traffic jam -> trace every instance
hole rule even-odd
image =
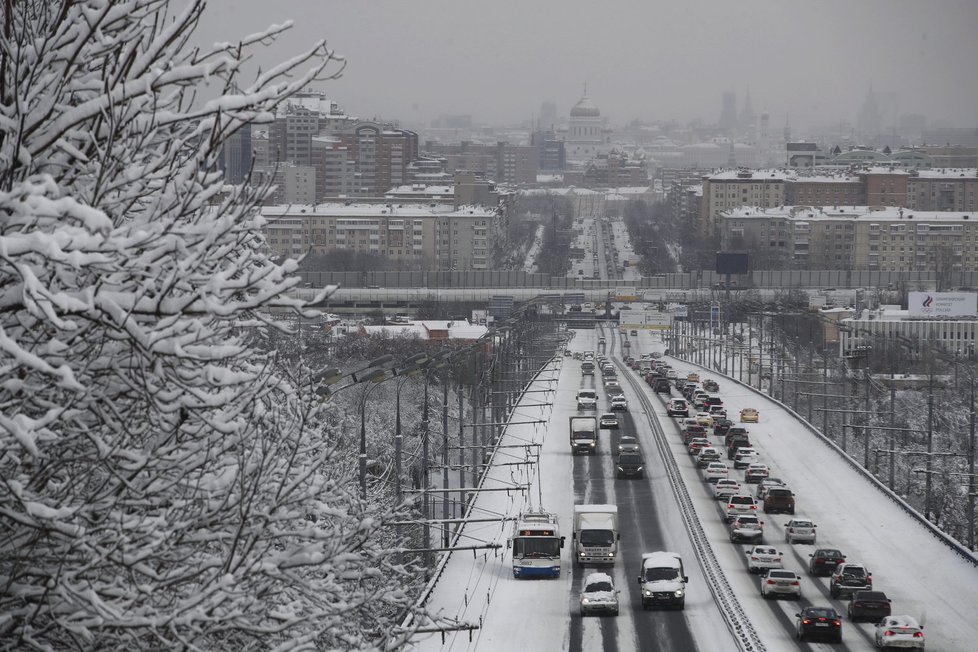
[[[854,626],[842,621],[871,623],[872,631],[866,631],[877,648],[924,649],[925,641],[924,626],[909,614],[903,614],[887,594],[874,585],[873,570],[853,553],[832,545],[831,533],[803,513],[805,496],[797,496],[788,479],[766,462],[761,450],[752,444],[752,429],[764,427],[764,415],[750,405],[729,414],[721,393],[720,380],[695,373],[678,373],[660,353],[646,353],[636,357],[626,356],[622,362],[664,402],[664,415],[675,422],[675,432],[702,480],[705,492],[715,500],[717,517],[725,528],[730,542],[743,547],[744,569],[757,578],[757,591],[764,600],[790,600],[799,603],[793,614],[795,637],[800,641],[844,642],[844,629]],[[617,410],[628,408],[613,363],[603,355],[588,351],[572,353],[599,377],[613,411],[596,416],[598,429],[618,429]],[[616,480],[642,479],[647,462],[635,437],[619,434],[614,467]],[[587,591],[601,589],[601,599],[582,594],[582,614],[619,614],[613,586],[605,575],[587,578]],[[599,408],[598,394],[592,390],[582,390],[577,407],[582,415]],[[787,562],[798,555],[785,554],[789,547],[808,545],[807,562],[802,568]],[[824,582],[831,600],[825,601],[815,583]],[[643,608],[657,605],[643,600]]]

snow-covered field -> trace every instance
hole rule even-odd
[[[717,378],[729,414],[736,415],[743,406],[760,410],[760,423],[749,425],[752,440],[775,475],[788,481],[796,493],[798,515],[810,516],[818,525],[818,546],[839,547],[851,561],[863,562],[874,574],[874,587],[891,597],[894,613],[906,613],[926,622],[927,650],[969,650],[972,633],[970,618],[978,604],[978,568],[953,551],[841,458],[841,454],[809,431],[807,427],[778,403],[735,381],[698,369],[702,376]],[[568,546],[564,550],[564,572],[558,581],[520,581],[512,579],[511,559],[504,549],[511,523],[477,523],[466,528],[464,544],[479,540],[503,544],[503,549],[486,553],[463,552],[452,555],[428,603],[435,612],[482,626],[471,633],[450,633],[418,636],[416,650],[567,649],[578,596],[572,594]],[[566,534],[570,527],[574,495],[569,489],[573,458],[567,453],[564,423],[575,410],[574,393],[580,385],[579,362],[564,358],[561,371],[542,373],[538,386],[557,387],[554,395],[528,393],[525,403],[536,404],[551,395],[553,406],[520,406],[514,420],[549,419],[552,427],[511,426],[507,433],[508,443],[527,441],[542,443],[540,460],[524,478],[523,466],[497,466],[487,486],[501,482],[534,484],[528,495],[496,492],[480,494],[478,516],[504,513],[512,516],[543,499],[543,507],[559,514]],[[716,505],[677,436],[670,436],[670,446],[703,526],[726,577],[768,651],[795,647],[791,631],[798,602],[766,602],[759,597],[757,578],[747,573],[743,552],[746,546],[730,543]],[[687,561],[691,581],[684,618],[700,650],[735,649],[700,572]],[[766,540],[786,553],[786,567],[801,572],[804,602],[831,605],[844,614],[846,603],[829,599],[826,579],[807,576],[806,565],[814,546],[783,543],[783,525],[788,516],[764,515]],[[695,559],[677,513],[658,500],[658,516],[670,523],[670,546],[688,559]],[[844,623],[846,649],[871,649],[873,625]],[[630,649],[636,627],[648,627],[624,607],[616,622],[619,649]],[[601,648],[601,623],[607,619],[584,619],[581,644],[583,649]],[[655,334],[643,333],[632,341],[632,353],[663,349]],[[571,343],[572,350],[594,350],[598,332],[579,331]],[[667,436],[679,433],[657,398],[652,399]],[[653,450],[647,431],[637,433],[646,451]],[[674,367],[684,374],[695,367],[670,358]],[[629,580],[618,567],[615,577],[620,589]],[[638,404],[632,389],[624,383],[631,403]]]

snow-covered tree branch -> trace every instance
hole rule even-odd
[[[47,649],[302,649],[389,649],[399,645],[392,618],[406,606],[401,570],[375,534],[390,514],[360,503],[347,465],[334,463],[336,438],[307,389],[279,372],[275,356],[253,345],[270,323],[266,308],[303,308],[284,293],[296,283],[293,260],[278,265],[265,257],[254,209],[266,188],[225,187],[217,163],[223,142],[243,124],[269,122],[277,105],[308,84],[338,76],[343,61],[322,43],[246,83],[239,77],[250,50],[281,34],[287,25],[203,51],[188,44],[205,3],[193,0],[172,16],[167,0],[0,0],[0,520],[0,647]],[[194,95],[204,83],[221,88],[218,99],[199,103]]]

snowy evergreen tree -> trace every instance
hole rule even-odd
[[[22,649],[390,649],[400,645],[393,619],[406,607],[404,572],[375,534],[390,514],[359,502],[354,468],[336,461],[342,445],[310,387],[279,371],[275,355],[258,346],[271,308],[303,309],[284,294],[296,282],[294,261],[277,264],[266,256],[255,208],[266,188],[225,187],[217,165],[223,142],[245,123],[268,123],[277,105],[310,83],[337,76],[343,63],[322,43],[246,83],[240,71],[251,50],[281,35],[288,25],[205,50],[189,47],[204,2],[191,0],[171,15],[168,0],[3,0],[0,9],[0,373],[0,647]],[[195,102],[195,93],[206,83],[221,90],[216,99]]]

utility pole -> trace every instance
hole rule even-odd
[[[927,402],[927,452],[926,467],[925,490],[925,519],[931,521],[932,470],[932,463],[933,425],[933,374],[930,374],[929,387]]]
[[[974,378],[970,377],[970,404],[969,427],[969,480],[968,503],[969,548],[969,550],[975,551],[975,501],[976,497],[975,476],[975,446],[976,424],[975,401],[975,391]]]
[[[442,461],[443,468],[442,477],[443,488],[442,503],[442,517],[445,524],[442,528],[442,539],[444,548],[448,548],[450,544],[450,528],[448,524],[450,495],[449,490],[449,451],[448,428],[448,389],[450,378],[449,374],[447,370],[443,382],[442,427],[443,442]]]
[[[895,426],[895,392],[896,394],[895,384],[891,384],[890,391],[890,411],[889,426],[892,428],[889,432],[889,443],[888,447],[890,451],[889,456],[889,488],[895,491],[895,430],[892,430]]]
[[[828,415],[827,396],[823,394],[823,427],[822,431],[824,436],[828,437]],[[828,356],[827,351],[823,351],[823,382],[827,383],[828,375]]]
[[[865,394],[864,413],[865,425],[863,429],[864,443],[864,468],[869,469],[869,454],[870,442],[869,444],[871,430],[869,424],[871,420],[870,409],[870,395],[871,383],[869,366],[864,370],[865,376]]]

